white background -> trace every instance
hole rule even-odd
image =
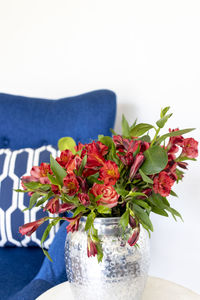
[[[168,126],[172,128],[183,128],[194,127],[198,129],[190,135],[200,140],[200,31],[200,0],[187,0],[137,0],[54,0],[0,0],[0,91],[10,93],[37,97],[56,98],[69,96],[96,89],[105,88],[114,90],[118,97],[118,108],[116,130],[120,129],[121,114],[124,113],[131,123],[137,117],[139,122],[155,122],[158,118],[161,107],[170,105],[174,115]],[[191,162],[183,183],[174,188],[180,198],[170,200],[174,207],[180,211],[184,219],[184,223],[157,216],[152,216],[155,229],[151,239],[152,259],[150,274],[174,281],[200,293],[200,207],[199,190],[200,184],[199,163]]]

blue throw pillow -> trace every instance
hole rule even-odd
[[[99,90],[73,97],[66,98],[58,100],[49,100],[9,95],[0,93],[0,113],[1,117],[0,128],[0,148],[6,148],[17,149],[30,147],[31,148],[37,148],[43,145],[50,145],[57,146],[58,139],[62,137],[69,136],[73,137],[77,142],[88,143],[92,139],[96,139],[99,134],[110,135],[110,130],[114,125],[116,109],[116,96],[112,91],[106,90]]]
[[[41,211],[40,207],[35,207],[30,210],[24,211],[22,210],[29,206],[29,197],[27,194],[14,192],[14,189],[19,189],[21,182],[20,178],[25,174],[30,176],[30,171],[33,165],[34,166],[40,165],[41,162],[49,162],[51,153],[54,157],[58,156],[58,151],[51,146],[44,146],[34,150],[30,148],[28,148],[13,151],[9,149],[1,149],[0,152],[0,247],[11,246],[25,247],[30,246],[40,246],[40,241],[46,227],[49,223],[48,221],[41,225],[36,232],[31,235],[31,237],[23,236],[18,232],[18,228],[25,223],[29,223],[48,215],[54,216],[45,212]],[[44,247],[48,248],[59,228],[59,223],[50,233],[49,238],[44,242]]]

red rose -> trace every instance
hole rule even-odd
[[[183,148],[182,151],[181,155],[182,157],[195,158],[198,156],[198,143],[195,139],[191,138],[188,138],[184,139],[182,147]]]
[[[43,219],[40,219],[36,221],[28,223],[19,227],[19,232],[23,235],[31,236],[32,233],[36,231],[38,227],[46,221],[46,218],[41,218]]]
[[[69,175],[68,173],[64,179],[63,178],[63,183],[64,185],[62,189],[64,193],[66,193],[70,196],[72,196],[74,195],[78,192],[79,188],[79,184],[74,173],[69,173]]]
[[[171,189],[175,181],[176,180],[173,180],[167,172],[163,171],[159,173],[159,175],[154,178],[153,189],[155,193],[159,193],[161,196],[165,197],[169,196]]]
[[[97,205],[102,205],[110,208],[114,207],[118,204],[118,200],[119,196],[113,187],[114,186],[106,186],[108,185],[94,183],[93,187],[91,188],[90,192],[96,197],[100,195],[102,195],[102,197],[97,201]]]
[[[115,185],[117,180],[118,180],[120,176],[117,164],[115,162],[111,161],[106,161],[103,166],[100,170],[99,172],[100,174],[100,180],[103,180],[105,185]]]

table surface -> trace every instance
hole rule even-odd
[[[200,295],[195,294],[194,292],[186,288],[169,281],[158,278],[153,277],[149,277],[147,281],[146,287],[143,296],[142,300],[170,300],[200,300]],[[67,299],[74,300],[72,293],[71,295],[70,285],[67,281],[63,283],[58,285],[52,288],[37,298],[36,300],[51,300],[66,299],[64,298],[67,294]]]

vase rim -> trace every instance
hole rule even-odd
[[[104,225],[109,224],[118,224],[120,219],[120,217],[96,217],[94,221],[94,224],[100,224]],[[81,219],[82,222],[85,223],[87,219],[86,215],[85,217],[84,215]]]

